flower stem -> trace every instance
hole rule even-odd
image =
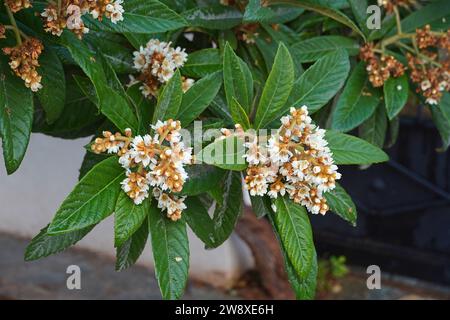
[[[396,6],[394,6],[394,10],[396,21],[397,28],[397,32],[399,35],[402,34],[402,29],[401,25],[400,16],[398,9],[398,7]]]
[[[17,45],[21,45],[22,43],[22,41],[19,28],[18,27],[14,17],[10,9],[6,3],[5,4],[6,10],[10,21],[12,26],[12,30],[14,31],[17,43]]]

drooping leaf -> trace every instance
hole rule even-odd
[[[363,139],[380,148],[382,148],[384,144],[386,136],[387,124],[387,118],[384,106],[383,105],[379,105],[373,115],[367,120],[359,127],[359,136]]]
[[[253,97],[253,79],[248,65],[239,57],[236,54],[228,43],[227,43],[224,50],[223,61],[223,69],[224,87],[228,104],[228,105],[232,105],[233,98],[237,100],[239,104],[243,107],[246,112],[250,112],[251,105]]]
[[[326,104],[342,87],[349,73],[350,67],[348,56],[344,50],[337,50],[336,52],[327,55],[320,59],[297,79],[294,83],[294,87],[290,96],[281,113],[284,114],[288,112],[291,107],[299,107],[303,105],[307,105],[309,113],[314,113]]]
[[[241,173],[229,171],[224,178],[222,188],[223,199],[222,203],[216,203],[216,205],[213,217],[214,233],[214,243],[213,247],[217,247],[229,238],[235,227],[242,210],[242,202]]]
[[[371,85],[368,79],[365,67],[364,62],[360,62],[355,68],[350,76],[338,101],[332,117],[332,122],[331,126],[333,129],[345,132],[355,128],[369,118],[374,112],[380,101],[380,96],[379,91],[374,89]]]
[[[279,116],[280,111],[286,102],[292,89],[294,80],[294,68],[292,59],[288,50],[284,44],[280,43],[273,66],[265,85],[260,99],[254,122],[256,129],[264,128],[272,121]]]
[[[114,210],[115,206],[120,190],[120,183],[124,176],[124,169],[119,165],[117,157],[109,157],[95,166],[83,177],[64,201],[58,210],[48,229],[48,234],[54,235],[79,230],[98,223],[111,214]]]
[[[88,234],[95,226],[90,226],[83,229],[78,230],[62,234],[49,236],[47,233],[48,226],[43,228],[38,235],[34,237],[28,245],[25,252],[25,261],[32,261],[55,254],[60,252],[75,244]]]
[[[446,150],[450,144],[450,93],[444,93],[444,94],[440,101],[439,105],[431,107],[433,121],[437,128],[439,132],[443,142],[442,150]]]
[[[295,57],[301,61],[299,62],[311,62],[316,61],[321,58],[340,49],[345,49],[348,55],[354,55],[358,54],[359,50],[358,42],[353,39],[347,37],[341,36],[320,36],[304,40],[297,43],[292,46],[292,49],[295,53]]]
[[[31,132],[33,117],[33,99],[31,90],[26,88],[22,80],[13,74],[9,66],[5,55],[0,55],[0,135],[2,142],[3,152],[3,156],[5,163],[7,173],[11,174],[17,170],[23,159],[28,145]]]
[[[172,221],[168,218],[157,208],[155,204],[151,204],[148,218],[155,268],[156,277],[162,294],[163,299],[179,299],[182,295],[188,278],[189,258],[189,246],[186,228],[186,224],[184,220]]]
[[[178,112],[177,119],[181,121],[183,127],[187,126],[199,116],[213,101],[219,91],[222,84],[222,76],[221,72],[216,72],[211,74],[210,74],[195,82],[192,86],[182,97],[181,105]]]
[[[401,111],[407,102],[408,98],[409,87],[408,78],[406,74],[405,74],[397,78],[390,77],[384,84],[383,91],[384,89],[384,96],[387,113],[387,115],[391,121],[400,111]]]
[[[338,215],[343,219],[347,221],[354,226],[356,226],[357,214],[356,207],[351,198],[340,184],[336,183],[336,187],[332,190],[325,193],[324,195],[330,210]]]
[[[42,88],[36,93],[42,106],[46,113],[46,119],[49,124],[54,123],[59,117],[63,111],[65,103],[66,89],[65,77],[63,67],[61,61],[51,47],[46,47],[39,58],[40,67],[39,67],[38,71],[42,76],[41,85],[42,83]]]
[[[188,197],[185,201],[187,208],[184,210],[183,215],[187,223],[194,233],[206,246],[211,248],[215,246],[216,241],[214,233],[214,224],[212,220],[204,206],[201,202],[197,197]]]
[[[181,77],[178,69],[172,77],[163,88],[158,98],[158,102],[155,111],[153,115],[153,123],[155,123],[159,120],[163,121],[171,118],[174,119],[179,111],[183,95]]]
[[[182,69],[182,73],[188,76],[197,78],[206,76],[212,73],[222,70],[222,59],[220,55],[220,50],[212,48],[207,48],[193,52],[188,55],[188,59],[184,65]]]
[[[138,259],[141,255],[145,247],[147,240],[149,232],[149,228],[147,219],[145,218],[140,227],[131,235],[132,236],[116,249],[116,271],[120,271],[125,269],[133,265]]]
[[[276,212],[273,216],[274,223],[279,233],[279,235],[287,254],[296,272],[301,278],[305,278],[308,274],[311,268],[314,255],[314,246],[311,227],[307,213],[305,208],[284,197],[279,197],[273,201],[276,207]]]
[[[140,227],[148,214],[151,198],[145,199],[142,203],[138,205],[134,204],[133,200],[124,192],[120,192],[117,201],[115,208],[115,222],[114,226],[115,242],[115,246],[118,247],[122,246]]]
[[[333,155],[336,164],[367,164],[383,162],[388,160],[389,158],[385,152],[366,141],[350,135],[330,130],[326,131],[326,139]]]

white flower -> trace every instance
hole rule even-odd
[[[122,6],[123,0],[116,0],[115,2],[111,3],[106,6],[106,11],[111,20],[111,22],[115,24],[120,21],[123,21],[123,16],[124,10]]]
[[[67,28],[71,30],[76,29],[74,30],[80,29],[82,28],[81,11],[80,7],[72,4],[67,7],[67,12],[68,16],[66,24],[67,24]]]
[[[132,148],[131,153],[135,162],[138,163],[142,163],[146,167],[152,162],[156,162],[153,152],[153,143],[157,143],[149,134],[142,136],[136,136],[133,140],[131,144]]]

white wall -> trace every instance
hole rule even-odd
[[[33,134],[24,160],[18,171],[11,176],[7,176],[1,156],[0,173],[0,231],[16,234],[30,238],[37,234],[51,219],[61,203],[77,182],[78,170],[81,164],[84,152],[83,146],[88,143],[88,139],[66,140],[48,137],[40,134]],[[190,236],[191,258],[191,276],[213,282],[217,285],[227,286],[242,270],[251,266],[252,262],[248,248],[234,235],[218,249],[205,251],[201,242],[191,232]],[[100,253],[113,256],[115,253],[113,245],[113,217],[111,216],[97,227],[84,239],[76,247],[87,248]],[[152,266],[151,248],[146,248],[139,263]]]

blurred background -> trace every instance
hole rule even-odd
[[[332,214],[311,217],[317,250],[320,257],[317,299],[450,299],[450,152],[439,152],[441,141],[436,130],[430,123],[426,108],[415,113],[401,118],[398,142],[388,150],[391,159],[388,163],[367,168],[353,167],[344,168],[342,184],[351,195],[358,208],[358,225],[354,228]],[[37,134],[32,136],[23,165],[13,176],[7,176],[4,167],[0,166],[0,281],[0,299],[159,299],[160,295],[153,273],[150,247],[146,248],[137,265],[120,273],[114,272],[113,217],[109,218],[73,248],[58,255],[34,262],[23,262],[23,255],[27,242],[45,226],[76,182],[84,151],[83,147],[90,139],[64,140]],[[289,299],[293,297],[285,277],[278,245],[270,230],[270,225],[263,219],[258,221],[248,208],[243,216],[235,234],[221,247],[206,251],[199,240],[190,234],[191,258],[190,281],[185,295],[185,299]],[[66,286],[68,265],[77,265],[82,269],[82,290],[68,290]],[[369,275],[366,271],[371,264],[381,268],[381,289],[369,290],[365,284]]]

